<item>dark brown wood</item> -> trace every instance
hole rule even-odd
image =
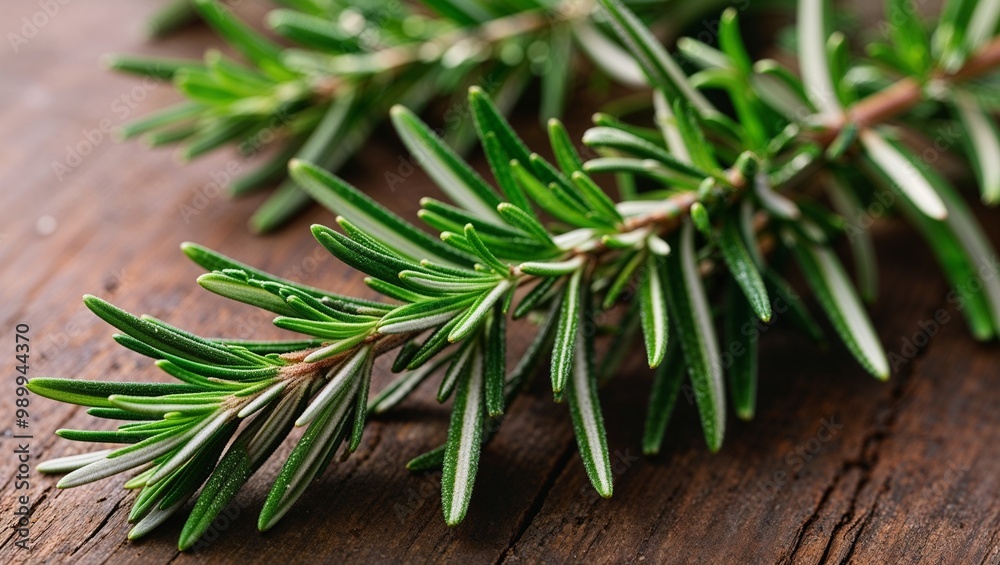
[[[15,549],[13,529],[12,384],[6,377],[0,389],[0,425],[5,431],[0,479],[4,530],[0,538],[0,560],[7,562],[250,562],[266,560],[350,561],[607,562],[937,562],[992,563],[1000,562],[1000,387],[996,386],[1000,348],[971,341],[929,253],[908,228],[888,220],[877,229],[882,284],[873,317],[889,352],[910,353],[904,346],[942,307],[952,318],[884,384],[867,377],[839,345],[821,352],[779,321],[763,335],[759,416],[750,424],[731,419],[725,445],[717,455],[707,453],[691,403],[681,401],[662,455],[645,459],[637,454],[650,375],[637,364],[623,371],[601,396],[615,463],[615,497],[603,501],[590,488],[577,453],[567,412],[539,387],[514,405],[496,439],[485,450],[469,516],[458,529],[444,526],[439,499],[439,475],[410,475],[404,461],[444,441],[448,413],[426,390],[388,418],[371,423],[359,453],[324,473],[290,515],[270,533],[256,532],[256,515],[278,463],[270,462],[237,499],[229,521],[198,551],[178,553],[179,518],[140,543],[125,542],[130,495],[117,478],[66,491],[55,490],[56,478],[31,475],[31,551]],[[227,203],[222,195],[201,202],[207,184],[238,159],[224,151],[183,167],[170,154],[104,139],[60,182],[50,168],[104,119],[121,124],[118,100],[139,99],[133,118],[178,98],[167,86],[137,89],[138,81],[100,72],[97,60],[108,50],[197,56],[212,39],[203,31],[193,30],[157,45],[145,44],[132,26],[154,10],[154,2],[78,2],[65,5],[16,53],[6,44],[0,47],[0,255],[3,289],[0,311],[0,351],[12,349],[14,324],[31,324],[33,375],[110,379],[165,379],[148,361],[113,344],[109,327],[86,311],[78,298],[92,292],[131,311],[149,313],[203,334],[262,338],[280,335],[265,315],[206,293],[193,283],[199,272],[176,249],[183,240],[196,241],[276,273],[340,291],[365,293],[360,277],[321,252],[305,226],[333,221],[329,213],[315,208],[283,232],[264,238],[250,236],[244,223],[262,196]],[[390,191],[383,173],[396,170],[403,151],[386,130],[344,176],[411,218],[419,196],[435,191],[419,171]],[[84,411],[35,397],[31,400],[32,463],[87,449],[54,436],[56,428],[94,426]],[[0,6],[0,30],[14,33],[41,8],[24,1]],[[994,242],[1000,241],[1000,213],[982,212]],[[540,140],[532,115],[523,115],[517,124]],[[574,113],[574,133],[585,127],[587,107]],[[376,384],[382,386],[389,376],[381,369]],[[4,375],[11,375],[13,360],[5,360]],[[198,210],[185,220],[183,205]]]

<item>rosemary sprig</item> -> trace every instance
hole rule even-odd
[[[170,80],[187,100],[123,127],[123,137],[144,136],[151,144],[181,144],[180,157],[188,160],[227,144],[236,144],[244,154],[257,155],[278,140],[286,149],[228,186],[231,195],[243,195],[281,181],[279,188],[250,221],[255,231],[275,230],[310,202],[308,196],[283,176],[290,155],[336,170],[349,160],[395,103],[418,111],[436,99],[450,99],[451,108],[444,124],[449,143],[462,150],[475,138],[468,120],[456,120],[462,94],[473,83],[490,92],[504,110],[511,108],[521,97],[533,76],[540,77],[540,118],[559,117],[576,74],[575,56],[579,50],[614,80],[641,86],[643,76],[631,58],[610,38],[605,26],[592,16],[593,0],[533,0],[487,4],[452,0],[422,0],[418,2],[337,0],[333,2],[297,1],[268,13],[267,27],[295,46],[288,49],[251,29],[216,0],[180,0],[154,22],[198,15],[246,59],[244,64],[211,49],[202,62],[113,55],[106,59],[110,68]],[[648,13],[656,13],[651,3],[635,2]]]
[[[411,111],[396,105],[390,114],[400,137],[452,202],[424,199],[420,218],[442,233],[435,240],[316,164],[295,159],[289,171],[298,186],[338,214],[339,231],[316,224],[312,234],[332,255],[368,276],[366,283],[387,299],[365,301],[281,280],[192,243],[183,252],[208,271],[198,282],[211,292],[273,312],[275,325],[309,337],[287,342],[248,342],[201,338],[151,318],[137,318],[91,296],[85,305],[121,331],[115,341],[152,359],[181,384],[110,383],[36,378],[28,386],[34,393],[89,407],[95,416],[127,421],[115,431],[63,430],[71,439],[127,444],[120,449],[48,462],[41,470],[70,472],[59,486],[73,486],[135,469],[126,486],[138,490],[130,537],[140,537],[195,498],[179,547],[189,548],[294,426],[308,426],[275,480],[257,523],[262,530],[273,527],[346,442],[348,453],[358,447],[369,412],[384,413],[442,370],[438,400],[454,399],[447,443],[409,462],[414,471],[443,467],[442,500],[446,523],[456,524],[467,514],[483,442],[548,352],[553,396],[567,403],[586,473],[600,495],[611,496],[613,485],[598,390],[600,375],[612,375],[625,343],[617,343],[598,366],[595,357],[596,332],[588,330],[595,309],[613,307],[627,285],[637,288],[637,305],[622,313],[620,338],[639,326],[650,367],[656,370],[643,442],[645,453],[657,453],[687,370],[709,450],[719,450],[726,430],[726,380],[738,416],[751,418],[757,391],[756,344],[741,328],[772,319],[778,308],[809,335],[818,336],[817,326],[775,269],[775,256],[792,255],[845,347],[875,378],[888,379],[891,367],[857,293],[832,246],[853,219],[830,211],[812,185],[824,184],[836,209],[858,215],[866,204],[890,192],[930,244],[960,296],[975,338],[990,339],[1000,332],[1000,281],[977,276],[977,267],[994,253],[956,191],[893,136],[883,123],[923,106],[950,107],[955,95],[962,99],[957,118],[964,123],[991,122],[976,88],[1000,66],[1000,38],[976,31],[950,2],[935,33],[920,44],[931,54],[917,67],[886,64],[890,48],[901,61],[916,51],[902,39],[876,57],[851,60],[837,34],[827,36],[823,1],[799,1],[801,80],[773,61],[751,63],[738,36],[735,11],[722,14],[719,50],[687,41],[680,46],[702,69],[689,77],[619,0],[601,0],[609,19],[652,85],[655,123],[636,125],[601,115],[582,141],[605,156],[584,162],[557,120],[548,124],[555,164],[529,151],[482,88],[469,89],[469,108],[496,182],[489,184]],[[530,315],[542,320],[527,353],[512,371],[505,366],[507,319]],[[372,360],[393,350],[398,379],[369,402]],[[596,174],[614,172],[626,197],[613,201]],[[729,98],[735,116],[721,113],[701,91],[720,90]],[[857,245],[858,264],[872,268],[871,246]],[[719,316],[725,328],[725,348],[715,332]],[[858,275],[873,295],[872,273]],[[723,290],[725,302],[712,304],[716,288]],[[985,160],[979,178],[993,178]]]

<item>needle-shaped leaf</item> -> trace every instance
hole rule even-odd
[[[460,523],[466,514],[471,497],[480,456],[483,412],[483,395],[485,371],[482,354],[476,353],[471,361],[472,369],[459,383],[452,412],[444,458],[442,481],[442,505],[446,523],[451,527]]]
[[[573,272],[569,277],[565,289],[562,293],[561,309],[555,337],[551,366],[551,375],[552,389],[556,398],[560,399],[566,384],[571,374],[575,352],[575,345],[578,338],[578,329],[582,312],[581,300],[583,268]]]
[[[939,195],[921,170],[916,167],[903,153],[897,144],[886,139],[877,132],[870,130],[865,130],[860,133],[861,142],[873,164],[882,171],[915,206],[930,218],[941,220],[947,217],[947,210]]]
[[[494,307],[493,320],[487,329],[484,348],[485,380],[485,402],[487,413],[490,417],[496,417],[502,415],[504,411],[504,390],[506,366],[506,344],[507,340],[506,327],[506,318],[499,304]]]
[[[701,112],[706,113],[715,112],[714,106],[691,85],[681,69],[642,21],[619,0],[601,0],[602,5],[608,15],[614,30],[643,70],[653,87],[662,89],[676,96],[682,96]]]
[[[692,222],[685,222],[681,229],[679,237],[675,237],[671,245],[674,250],[667,258],[667,297],[672,319],[676,322],[678,334],[692,383],[706,441],[710,450],[717,451],[721,446],[725,430],[725,394],[716,334],[705,292],[699,273],[694,242],[694,228]]]
[[[568,402],[579,451],[589,478],[593,486],[601,496],[607,498],[612,495],[613,483],[605,429],[597,392],[597,379],[593,367],[592,335],[579,335],[572,345],[571,377],[567,384],[567,392]]]
[[[483,293],[468,309],[461,317],[460,320],[448,335],[448,341],[455,342],[462,340],[480,325],[493,306],[510,290],[512,284],[510,280],[503,279],[492,290]]]
[[[246,359],[232,353],[223,346],[202,340],[198,340],[134,316],[93,295],[85,295],[84,304],[99,317],[120,330],[161,350],[191,359],[229,365],[250,366],[254,365]]]
[[[506,275],[509,271],[509,266],[498,259],[488,248],[478,234],[474,225],[470,223],[464,226],[464,233],[476,255],[485,265],[500,274]]]
[[[317,201],[335,213],[344,217],[362,229],[365,233],[410,259],[416,261],[427,259],[448,264],[467,264],[468,258],[418,229],[334,175],[311,163],[295,159],[289,163],[289,171],[295,181]]]
[[[295,446],[282,468],[270,491],[259,516],[258,527],[261,531],[266,531],[275,525],[291,508],[315,476],[325,467],[330,455],[340,446],[346,431],[347,415],[351,407],[358,380],[354,380],[347,390],[338,395],[335,401],[326,404],[325,408],[315,417]]]
[[[957,89],[952,92],[955,110],[963,126],[962,130],[966,148],[974,165],[983,201],[988,204],[1000,203],[1000,133],[994,119],[972,95]],[[1000,1],[993,4],[1000,5]]]
[[[746,296],[755,314],[763,321],[768,322],[772,316],[770,301],[765,285],[752,257],[748,251],[739,226],[739,218],[734,214],[730,214],[724,220],[718,236],[718,244],[728,269]]]
[[[409,110],[400,106],[394,106],[391,114],[393,122],[400,137],[414,156],[442,190],[458,205],[486,219],[498,219],[495,207],[503,201],[484,180],[418,118]]]
[[[838,213],[846,219],[845,232],[852,251],[858,287],[863,299],[869,303],[875,300],[878,290],[878,274],[874,243],[869,229],[858,226],[857,222],[862,219],[865,212],[863,206],[846,179],[836,172],[827,179],[826,188],[831,201]]]
[[[145,396],[156,397],[166,395],[193,393],[203,391],[200,387],[179,383],[152,383],[91,381],[72,379],[42,378],[32,378],[26,387],[32,392],[48,398],[78,405],[109,408],[114,405],[107,398],[112,395]]]
[[[653,254],[648,254],[645,263],[645,270],[641,273],[639,293],[641,321],[648,363],[651,368],[655,368],[661,364],[666,355],[667,350],[669,326],[666,297],[662,277],[664,262],[662,258]]]
[[[542,244],[554,247],[554,243],[549,233],[534,215],[515,205],[510,203],[502,203],[497,208],[498,212],[508,224],[517,228],[532,236]]]
[[[676,342],[672,342],[664,361],[654,372],[653,384],[648,403],[642,442],[643,453],[647,455],[654,455],[659,453],[671,415],[684,382],[686,373],[684,362]]]
[[[684,175],[699,178],[704,178],[710,175],[707,172],[693,165],[688,164],[667,152],[663,149],[633,134],[618,129],[607,127],[595,127],[586,131],[582,140],[589,146],[609,148],[626,151],[642,158],[653,159],[665,167]]]
[[[812,243],[799,236],[794,239],[793,250],[804,275],[816,296],[844,343],[864,368],[877,378],[884,380],[889,377],[889,368],[885,353],[859,298],[837,257],[829,248]],[[786,237],[793,237],[788,231]]]
[[[842,111],[833,82],[826,47],[829,32],[827,18],[830,8],[827,0],[798,0],[798,12],[797,41],[800,69],[807,94],[812,102],[824,115],[831,116],[839,115]]]
[[[744,420],[752,420],[755,409],[758,371],[757,360],[757,342],[752,331],[746,331],[754,326],[753,313],[747,300],[736,285],[730,284],[727,289],[727,312],[724,323],[724,338],[728,348],[723,354],[728,362],[727,372],[730,394],[737,416]]]

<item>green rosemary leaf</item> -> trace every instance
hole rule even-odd
[[[558,219],[575,226],[586,227],[600,226],[585,215],[585,211],[581,211],[578,207],[572,205],[570,200],[558,197],[555,190],[561,190],[555,184],[546,186],[531,172],[526,169],[520,162],[512,160],[510,166],[519,184],[536,204],[542,209]]]
[[[734,62],[726,53],[699,40],[689,37],[683,37],[677,39],[677,50],[690,61],[702,69],[723,68],[730,68],[734,66]]]
[[[487,247],[479,236],[473,224],[470,223],[465,225],[464,232],[466,238],[472,247],[476,255],[483,263],[487,267],[502,275],[508,274],[510,270],[509,266],[498,259]]]
[[[145,32],[149,39],[157,39],[165,37],[172,33],[199,21],[198,14],[190,0],[171,0],[168,4],[162,7],[147,20],[145,26]]]
[[[636,251],[632,251],[625,254],[618,264],[615,276],[607,290],[602,304],[602,308],[609,309],[616,303],[621,294],[633,279],[633,275],[640,265],[644,263],[646,258],[643,253]]]
[[[553,118],[548,120],[548,130],[549,140],[558,165],[565,173],[570,174],[582,170],[583,163],[564,125],[557,119]]]
[[[605,221],[610,224],[618,224],[623,222],[623,218],[615,206],[613,200],[594,182],[590,176],[580,170],[572,172],[571,177],[574,185],[580,192],[589,207]]]
[[[560,303],[557,299],[550,306],[538,328],[534,337],[513,368],[507,378],[506,390],[515,392],[524,387],[536,370],[541,361],[545,351],[550,351],[556,327],[558,323],[560,310]]]
[[[996,32],[1000,18],[1000,4],[994,1],[974,2],[975,8],[969,20],[968,27],[965,31],[965,51],[971,54],[981,47],[989,40],[995,37]]]
[[[700,170],[713,171],[719,168],[718,162],[712,150],[712,144],[708,143],[693,109],[682,100],[678,99],[673,101],[672,108],[672,113],[679,136],[692,165]]]
[[[431,212],[448,221],[449,225],[447,231],[461,232],[466,224],[473,224],[480,234],[486,237],[513,239],[525,237],[525,233],[519,229],[513,229],[502,223],[486,221],[462,209],[444,203],[434,199],[425,197],[420,200],[422,208],[421,212]],[[501,203],[498,208],[505,205],[510,206],[510,203]]]
[[[316,414],[288,457],[270,491],[259,516],[258,527],[261,531],[269,530],[287,513],[302,494],[307,486],[325,466],[328,458],[341,444],[345,432],[348,412],[353,407],[352,400],[359,381],[354,378],[344,391],[330,402],[326,402],[323,409]]]
[[[581,300],[583,269],[581,268],[572,273],[562,294],[560,317],[556,332],[552,358],[551,369],[552,390],[557,400],[561,399],[563,391],[572,371],[581,312]]]
[[[860,201],[847,180],[835,170],[827,179],[825,185],[832,204],[839,214],[847,219],[846,234],[851,249],[854,262],[858,288],[863,299],[867,302],[874,302],[878,292],[878,279],[877,264],[874,245],[870,231],[857,226],[854,222],[863,218],[864,210]]]
[[[583,265],[583,257],[577,256],[564,261],[538,262],[525,262],[520,264],[517,268],[523,273],[528,275],[550,277],[557,277],[575,272]]]
[[[974,166],[983,200],[987,204],[995,204],[1000,202],[1000,133],[993,118],[973,96],[960,90],[953,90],[951,94],[955,111],[962,125],[963,138],[967,151]]]
[[[448,341],[453,342],[461,341],[479,326],[494,305],[512,288],[511,280],[503,279],[493,289],[479,297],[460,318],[460,320],[448,335]]]
[[[485,219],[499,219],[495,210],[501,199],[488,184],[418,118],[410,111],[400,106],[395,106],[392,110],[392,119],[399,135],[413,155],[438,185],[456,204]]]
[[[102,64],[108,69],[131,74],[166,80],[172,79],[178,71],[190,69],[204,69],[203,65],[195,60],[127,55],[124,54],[107,54],[102,59]],[[182,103],[173,108],[190,107],[194,105]]]
[[[99,451],[51,459],[38,464],[35,468],[37,471],[46,474],[61,474],[71,472],[90,464],[104,459],[112,450],[108,449]]]
[[[758,354],[757,343],[753,333],[745,330],[753,325],[752,312],[749,302],[745,299],[737,285],[729,284],[726,297],[727,311],[724,324],[724,337],[729,349],[722,354],[728,357],[728,384],[735,411],[739,418],[748,421],[752,419],[755,411],[758,372],[757,359]]]
[[[326,18],[308,14],[292,9],[276,9],[267,14],[267,23],[269,27],[282,36],[297,43],[326,52],[339,53],[352,53],[360,50],[359,37],[349,32],[337,22]]]
[[[469,101],[478,134],[482,140],[490,133],[494,135],[502,148],[507,155],[507,159],[503,164],[509,163],[510,160],[516,160],[521,163],[526,164],[530,163],[530,157],[531,153],[487,94],[478,86],[469,88]]]
[[[405,260],[398,256],[381,253],[364,246],[339,233],[320,225],[312,225],[312,231],[315,239],[331,253],[352,267],[387,282],[394,283],[399,282],[398,273],[405,270],[419,271],[423,269],[419,265]]]
[[[677,325],[678,334],[692,383],[707,445],[712,452],[717,451],[721,446],[725,429],[725,394],[715,329],[713,325],[704,289],[700,278],[695,253],[693,224],[685,222],[678,237],[670,245],[675,251],[668,256],[666,274],[668,304]]]
[[[371,333],[360,334],[340,340],[313,351],[302,360],[307,363],[313,363],[339,355],[348,351],[367,340]]]
[[[148,438],[155,434],[155,432],[146,431],[116,430],[86,430],[58,429],[55,433],[60,437],[75,441],[113,443],[122,443],[126,444],[135,443]]]
[[[207,273],[198,277],[197,281],[199,285],[209,291],[224,297],[267,310],[281,315],[292,316],[296,315],[296,310],[289,306],[286,301],[266,290],[257,286],[220,273]]]
[[[355,324],[331,321],[327,322],[285,317],[278,317],[273,320],[274,325],[280,328],[321,338],[330,339],[342,339],[351,337],[361,334],[366,334],[375,327],[377,322]]]
[[[764,276],[769,293],[775,296],[775,305],[781,305],[787,310],[783,313],[794,325],[819,345],[825,347],[826,343],[824,332],[820,326],[791,285],[772,269],[764,270]]]
[[[652,254],[648,254],[645,263],[645,269],[640,277],[639,297],[642,327],[649,366],[654,369],[661,364],[666,355],[667,349],[669,328],[668,317],[668,311],[661,274],[663,267],[662,259]]]
[[[684,381],[685,373],[684,360],[676,343],[672,341],[664,362],[656,370],[654,374],[652,389],[649,397],[642,441],[642,447],[644,455],[656,455],[660,451],[668,424]]]
[[[151,114],[137,120],[132,121],[122,126],[119,131],[120,138],[127,139],[155,130],[185,122],[198,116],[205,108],[197,103],[179,103],[162,110]]]
[[[887,140],[873,130],[865,130],[859,133],[861,142],[873,164],[881,170],[919,210],[931,218],[939,220],[946,219],[947,209],[940,197],[921,170],[908,160],[898,144]]]
[[[233,269],[243,271],[255,279],[266,281],[271,281],[300,290],[317,298],[328,299],[335,303],[353,307],[354,313],[371,313],[378,315],[391,309],[390,305],[332,293],[276,277],[194,243],[186,242],[181,245],[181,250],[195,263],[209,271],[220,271],[224,269]]]
[[[509,169],[510,156],[501,145],[495,132],[490,131],[481,135],[481,143],[493,174],[501,190],[509,201],[500,205],[514,206],[537,221],[530,203]]]
[[[585,333],[575,340],[575,344],[569,344],[572,349],[571,376],[567,384],[568,403],[577,442],[583,463],[592,484],[603,498],[611,497],[613,489],[611,469],[603,420],[597,392],[597,379],[593,369],[593,335]]]
[[[29,381],[27,388],[35,394],[63,402],[86,406],[109,408],[115,407],[107,398],[112,395],[146,396],[155,397],[164,395],[181,394],[198,392],[204,389],[187,384],[169,383],[112,382],[49,378],[34,378]]]
[[[427,294],[445,294],[450,295],[454,294],[477,293],[493,287],[496,283],[496,278],[491,279],[481,278],[465,279],[446,276],[432,275],[410,271],[404,271],[400,273],[400,278],[415,286],[420,287],[421,291]]]
[[[996,300],[995,287],[979,273],[989,259],[989,244],[981,239],[982,235],[965,222],[973,221],[963,202],[949,189],[949,203],[952,207],[947,222],[940,222],[928,218],[905,200],[900,201],[902,211],[921,233],[940,264],[953,290],[949,296],[963,304],[962,313],[974,338],[983,342],[993,337],[1000,326],[997,322],[996,305],[1000,303]],[[879,172],[871,176],[885,183],[886,178]]]
[[[441,381],[436,397],[438,402],[443,403],[451,396],[460,380],[466,378],[470,369],[470,363],[479,347],[480,343],[478,339],[470,339],[462,345],[454,356]]]
[[[523,231],[542,244],[548,246],[555,246],[550,234],[531,212],[526,211],[522,208],[510,203],[503,203],[497,206],[498,212],[507,223]]]
[[[697,167],[684,162],[655,145],[624,131],[605,127],[590,128],[584,135],[583,142],[589,146],[611,148],[628,152],[644,158],[653,159],[665,167],[682,175],[700,178],[708,177],[709,173]]]
[[[424,365],[414,370],[408,370],[397,378],[378,394],[368,405],[367,410],[373,414],[381,414],[387,412],[404,399],[430,376],[438,370],[443,364],[452,358],[443,355],[433,363]]]
[[[756,316],[764,322],[770,321],[772,314],[770,300],[764,283],[752,257],[748,251],[740,230],[738,217],[731,214],[723,222],[717,240],[725,262],[731,274],[747,298]]]
[[[84,304],[99,317],[125,333],[166,352],[175,354],[190,359],[197,359],[216,363],[246,366],[252,365],[248,361],[226,350],[224,346],[211,344],[202,340],[194,340],[187,336],[134,316],[92,295],[85,295]]]
[[[349,453],[355,452],[360,445],[368,412],[367,407],[370,390],[372,367],[374,360],[374,356],[369,356],[366,361],[360,372],[360,377],[361,381],[356,394],[355,403],[353,425],[351,436],[347,448]]]
[[[461,320],[461,316],[455,316],[437,329],[426,339],[410,363],[407,368],[413,370],[418,368],[439,353],[451,343],[448,339],[448,335]]]
[[[830,249],[808,242],[800,236],[794,243],[793,250],[804,275],[844,343],[864,368],[877,378],[884,380],[889,377],[889,367],[884,351],[858,296],[835,254]],[[786,237],[791,237],[791,232],[787,232]]]
[[[830,8],[827,0],[798,0],[797,46],[804,86],[809,99],[825,116],[837,116],[843,112],[838,100],[831,73],[826,46],[829,35],[827,18]]]
[[[116,408],[95,407],[87,409],[87,414],[95,417],[115,420],[140,421],[152,420],[154,417],[138,414],[128,411]]]
[[[407,470],[414,472],[422,472],[442,468],[444,462],[447,443],[411,459],[406,465]]]
[[[414,262],[426,259],[447,264],[467,264],[468,258],[429,236],[360,192],[339,178],[311,163],[293,159],[289,164],[289,171],[293,178],[303,189],[324,206],[362,228],[364,232]]]
[[[543,122],[562,115],[565,103],[566,95],[572,79],[572,37],[570,25],[558,25],[553,27],[551,33],[552,37],[548,43],[548,51],[545,64],[546,70],[541,76],[541,90],[540,117]]]
[[[545,277],[525,295],[514,311],[513,316],[514,319],[522,318],[536,307],[542,304],[544,299],[550,298],[553,294],[550,292],[553,288],[561,279],[558,277]]]
[[[204,20],[208,23],[234,47],[249,59],[270,72],[275,74],[277,78],[289,78],[293,75],[281,67],[279,63],[281,51],[281,47],[265,38],[241,22],[226,8],[214,0],[192,0]]]
[[[685,98],[702,113],[714,113],[715,109],[707,99],[691,86],[682,70],[666,51],[661,44],[635,14],[628,9],[621,0],[599,0],[608,15],[613,28],[648,78],[651,86]]]
[[[442,505],[446,523],[450,526],[454,526],[461,522],[466,513],[471,497],[479,460],[482,430],[484,374],[483,358],[480,353],[475,353],[471,362],[471,369],[458,385],[452,412],[443,464],[442,487]]]
[[[404,333],[423,330],[443,324],[453,317],[461,317],[459,313],[474,303],[481,295],[477,294],[467,294],[456,296],[446,296],[430,300],[426,300],[407,305],[400,306],[385,316],[379,324],[378,332],[383,334],[396,333]]]
[[[487,414],[491,417],[497,417],[502,415],[504,411],[504,396],[506,364],[506,318],[499,304],[494,307],[493,319],[487,328],[484,349],[484,365],[485,403]]]

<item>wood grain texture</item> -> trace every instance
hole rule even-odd
[[[370,423],[360,452],[322,474],[286,520],[265,535],[256,532],[256,515],[288,444],[251,481],[201,548],[181,555],[176,549],[179,518],[138,544],[124,541],[131,498],[117,478],[61,492],[54,478],[31,475],[32,550],[12,547],[12,384],[5,380],[0,391],[0,426],[5,436],[0,458],[1,562],[244,563],[304,556],[307,561],[624,562],[928,562],[997,563],[1000,559],[1000,387],[997,382],[1000,347],[973,343],[946,298],[947,289],[925,247],[902,225],[888,220],[876,230],[883,279],[873,317],[888,350],[897,353],[943,307],[953,318],[883,385],[866,376],[839,345],[821,352],[779,320],[763,334],[760,401],[755,422],[732,422],[720,454],[706,452],[692,404],[681,401],[660,457],[640,458],[639,440],[650,377],[639,357],[602,394],[616,481],[614,499],[604,500],[592,492],[576,449],[566,408],[539,387],[513,405],[501,430],[484,452],[469,514],[462,526],[449,530],[441,516],[438,475],[411,475],[402,466],[410,458],[444,441],[448,411],[425,390],[388,418]],[[225,151],[183,167],[167,152],[103,139],[60,181],[50,168],[104,119],[121,124],[121,101],[137,103],[131,118],[177,99],[168,86],[138,88],[139,82],[98,71],[99,56],[112,50],[198,56],[211,37],[196,29],[156,45],[145,44],[134,27],[155,8],[154,2],[76,0],[62,7],[18,52],[0,44],[0,341],[0,352],[13,343],[13,325],[29,322],[35,350],[32,374],[93,379],[166,379],[148,361],[113,344],[109,327],[86,311],[78,298],[87,292],[206,335],[264,338],[280,335],[265,315],[206,293],[193,283],[199,271],[177,251],[182,240],[195,241],[284,276],[347,293],[366,293],[360,277],[322,252],[305,227],[314,222],[331,223],[331,214],[315,208],[277,236],[250,236],[243,224],[262,196],[228,203],[205,188],[230,166],[249,166]],[[391,191],[383,173],[396,170],[403,149],[385,129],[344,175],[401,214],[412,218],[420,196],[436,191],[419,171]],[[35,397],[30,408],[33,462],[86,450],[53,435],[56,428],[94,426],[84,411]],[[40,8],[33,2],[0,6],[0,30],[16,32]],[[982,213],[994,242],[1000,241],[1000,213]],[[542,139],[531,114],[517,122],[537,141]],[[580,107],[572,121],[574,135],[584,128],[588,108]],[[385,385],[388,371],[379,370],[375,386]],[[184,205],[198,210],[185,218]]]

